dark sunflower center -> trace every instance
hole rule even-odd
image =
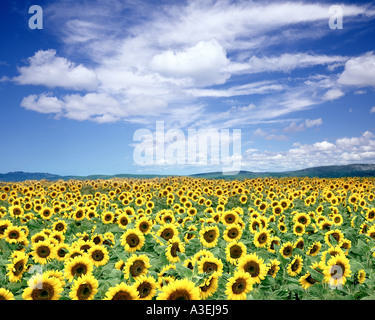
[[[177,257],[177,252],[180,252],[179,245],[178,243],[173,243],[171,249],[170,248],[170,252],[172,256],[173,257]]]
[[[126,226],[128,223],[128,219],[126,217],[122,217],[120,220],[120,224],[124,226]]]
[[[9,234],[9,238],[12,239],[18,239],[19,237],[19,232],[17,231],[11,231]]]
[[[77,290],[77,296],[79,300],[87,300],[90,296],[92,292],[92,288],[91,284],[87,283],[80,285]]]
[[[150,294],[152,289],[152,285],[148,282],[144,282],[140,284],[137,289],[139,293],[140,298],[144,298],[146,297]]]
[[[120,291],[116,293],[112,298],[112,300],[132,300],[131,296],[128,292],[124,291]]]
[[[87,273],[87,266],[85,264],[81,263],[78,263],[72,267],[71,272],[73,276],[75,275],[79,276],[78,277]]]
[[[258,237],[258,242],[261,244],[263,244],[267,242],[267,234],[263,233]]]
[[[131,234],[127,236],[126,241],[128,245],[132,248],[137,246],[138,245],[140,241],[139,237],[135,234]]]
[[[246,263],[244,267],[244,271],[249,273],[253,277],[257,277],[259,275],[260,271],[260,267],[258,263],[254,261],[250,261]]]
[[[56,232],[57,231],[61,231],[64,230],[64,225],[62,223],[58,223],[55,227]]]
[[[228,237],[231,239],[233,239],[237,237],[239,233],[239,231],[235,228],[231,228],[228,232]]]
[[[341,279],[345,272],[345,267],[341,262],[337,262],[336,265],[332,266],[331,269],[331,277],[333,277],[335,279]]]
[[[32,300],[51,300],[54,295],[54,290],[53,286],[47,283],[43,283],[43,288],[38,289],[38,288],[33,289],[33,290],[31,294]]]
[[[188,291],[184,289],[177,289],[171,293],[170,294],[167,298],[167,300],[191,300],[191,299],[190,295]]]
[[[203,265],[203,270],[205,273],[209,273],[214,272],[218,270],[218,266],[215,263],[211,262],[205,262]]]
[[[13,274],[16,276],[20,275],[24,269],[24,263],[21,259],[21,261],[19,261],[14,265],[14,269]]]
[[[161,236],[164,240],[168,241],[170,239],[174,236],[174,233],[172,229],[170,228],[166,228],[166,229],[162,231]]]
[[[299,260],[297,260],[291,265],[291,269],[294,273],[299,268],[300,264]]]
[[[91,257],[92,255],[93,260],[98,261],[102,261],[104,258],[104,253],[100,250],[96,250],[92,253]]]
[[[37,252],[36,250],[38,256],[42,258],[46,258],[47,257],[50,255],[50,248],[46,246],[40,246],[37,250]]]
[[[239,278],[233,283],[232,288],[232,292],[236,294],[240,294],[245,291],[246,287],[246,280],[242,278]]]
[[[288,256],[292,254],[292,248],[289,246],[285,247],[283,250],[283,254],[286,256]]]
[[[131,277],[136,277],[140,275],[143,271],[145,267],[145,263],[141,260],[138,260],[134,261],[130,268],[130,274],[133,276]]]
[[[234,259],[236,259],[240,258],[242,254],[242,250],[240,246],[236,245],[233,245],[230,249],[230,257]]]
[[[230,224],[231,222],[232,224],[235,219],[235,216],[232,214],[227,214],[225,217],[225,221]]]
[[[208,230],[210,231],[206,231],[203,236],[205,241],[209,243],[213,242],[216,238],[216,231],[214,230]]]

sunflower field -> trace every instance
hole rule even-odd
[[[232,180],[183,177],[168,177],[148,179],[71,180],[67,181],[27,181],[15,183],[0,183],[0,300],[196,300],[305,299],[375,299],[374,263],[375,259],[375,178],[271,178]]]

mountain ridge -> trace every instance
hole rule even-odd
[[[359,177],[375,177],[375,164],[350,164],[346,165],[341,165],[323,166],[311,167],[302,169],[277,172],[271,172],[267,171],[263,172],[241,171],[235,175],[225,175],[221,172],[216,172],[200,173],[189,175],[181,175],[184,176],[206,178],[237,179],[240,178],[254,178],[273,177],[277,178],[286,177],[309,177],[324,178]],[[14,171],[16,172],[0,173],[0,182],[19,182],[29,180],[48,180],[52,181],[73,179],[80,180],[90,180],[116,178],[149,178],[175,176],[177,175],[136,174],[120,174],[108,175],[96,174],[85,176],[76,176],[70,175],[64,176],[50,173]]]

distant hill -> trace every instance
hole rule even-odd
[[[108,179],[117,177],[120,178],[147,178],[162,177],[164,176],[141,174],[126,174],[106,175],[102,175],[96,174],[98,175],[80,176],[65,176],[47,173],[32,173],[19,171],[17,172],[11,172],[3,174],[0,174],[0,182],[19,182],[29,180],[43,180],[43,179],[52,181],[63,180],[75,179],[80,180],[87,180]]]
[[[247,178],[254,178],[273,177],[277,178],[286,177],[303,177],[330,178],[353,177],[375,177],[375,164],[350,164],[348,165],[343,165],[323,166],[307,168],[299,170],[292,171],[276,172],[261,172],[241,171],[236,175],[225,175],[221,172],[204,173],[191,175],[195,177],[208,178],[219,178],[223,179],[228,178],[232,179]]]
[[[351,164],[347,165],[322,166],[307,168],[293,171],[275,172],[261,172],[241,171],[236,175],[225,175],[221,172],[203,173],[190,175],[190,177],[196,177],[212,179],[232,179],[255,178],[273,177],[277,178],[286,177],[313,177],[322,178],[359,177],[375,177],[375,164]],[[78,176],[64,176],[47,173],[32,173],[19,171],[17,172],[11,172],[3,174],[0,174],[0,181],[7,182],[18,182],[28,180],[41,180],[43,179],[52,181],[73,179],[82,180],[108,179],[117,177],[120,178],[145,178],[166,177],[172,175],[132,174],[100,175]]]

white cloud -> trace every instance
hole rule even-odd
[[[348,138],[344,137],[331,142],[326,140],[317,142],[310,144],[305,144],[295,143],[292,148],[286,151],[275,152],[267,151],[259,152],[251,148],[251,152],[245,152],[243,157],[242,170],[264,171],[268,170],[277,171],[302,169],[308,167],[328,165],[337,164],[335,165],[354,163],[374,163],[375,159],[375,135],[369,131],[365,131],[361,136]]]
[[[352,58],[346,62],[344,71],[343,72],[338,79],[338,83],[344,85],[349,85],[361,87],[370,86],[375,87],[375,76],[374,78],[375,70],[375,56],[372,51],[358,57]]]
[[[58,99],[55,97],[46,94],[42,94],[39,96],[34,94],[26,97],[22,99],[21,104],[22,107],[29,110],[36,111],[42,113],[58,113],[62,111],[63,106],[63,102]]]
[[[342,90],[334,88],[335,89],[331,89],[326,92],[323,97],[324,100],[335,100],[345,95],[345,94]]]
[[[184,50],[176,52],[169,50],[156,55],[152,59],[150,63],[151,70],[157,72],[166,77],[179,78],[187,78],[192,80],[192,84],[200,86],[204,86],[224,83],[230,76],[221,71],[229,62],[224,48],[215,40],[211,40],[209,41],[200,41],[192,47],[189,47]]]
[[[20,84],[39,85],[50,87],[48,88],[58,87],[81,90],[81,89],[92,90],[98,86],[98,81],[95,72],[86,68],[82,65],[76,65],[65,58],[56,56],[56,50],[50,49],[45,51],[41,50],[35,53],[33,57],[28,58],[29,65],[18,68],[20,75],[12,79]]]
[[[303,53],[289,54],[291,53],[285,53],[280,56],[274,57],[267,57],[267,56],[259,58],[256,56],[252,56],[247,62],[243,63],[233,63],[228,66],[225,70],[232,73],[237,74],[252,73],[269,72],[273,72],[277,71],[282,72],[289,72],[297,68],[304,68],[311,67],[317,65],[331,64],[337,62],[342,62],[347,60],[348,58],[340,56],[314,55]]]
[[[40,51],[28,59],[28,65],[19,68],[20,75],[12,80],[20,84],[42,85],[50,88],[59,88],[89,91],[75,95],[55,93],[57,104],[54,109],[43,102],[43,95],[26,97],[23,106],[33,110],[79,120],[110,121],[124,120],[134,123],[150,123],[161,117],[186,125],[195,120],[206,125],[221,119],[225,126],[235,125],[275,118],[310,108],[323,101],[321,91],[324,85],[325,92],[332,88],[332,80],[300,85],[272,80],[241,82],[236,77],[243,73],[278,71],[287,72],[298,68],[323,65],[331,66],[346,62],[346,57],[309,53],[285,53],[279,56],[262,55],[263,51],[273,45],[289,41],[317,38],[331,31],[326,25],[330,16],[328,4],[284,2],[233,2],[225,0],[211,1],[189,1],[185,4],[161,5],[157,3],[113,0],[106,3],[98,0],[78,2],[72,0],[58,1],[44,8],[53,32],[60,36],[70,55],[68,59],[57,55],[55,50]],[[257,108],[250,110],[239,108],[222,112],[212,106],[205,110],[206,117],[201,116],[209,98],[261,95],[263,96],[256,102]],[[366,12],[366,6],[342,5],[346,20]],[[73,62],[75,57],[89,62],[90,68]],[[299,28],[301,23],[314,26],[314,32],[309,28]],[[36,105],[32,108],[29,101],[34,101]],[[53,94],[48,94],[51,104]]]
[[[254,132],[255,137],[256,136],[261,137],[267,140],[271,140],[282,141],[289,139],[287,137],[283,135],[279,135],[271,133],[270,133],[259,128]]]
[[[370,113],[375,113],[375,106],[373,106],[370,111]]]
[[[319,126],[322,125],[323,122],[321,118],[317,118],[319,119],[315,119],[311,120],[312,119],[307,119],[299,124],[296,123],[296,121],[293,121],[286,127],[284,129],[285,132],[300,132],[306,130],[307,128],[311,128],[315,126]]]

